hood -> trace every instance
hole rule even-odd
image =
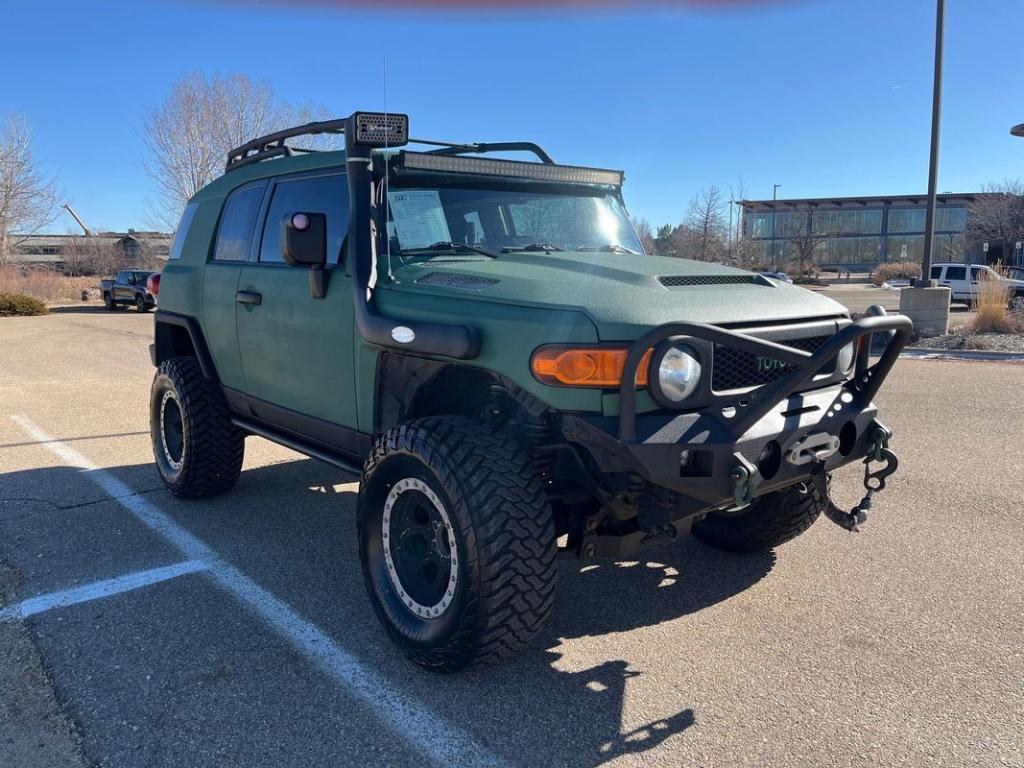
[[[559,252],[548,255],[541,253],[508,253],[496,258],[448,255],[396,267],[397,257],[391,260],[395,281],[382,286],[382,290],[446,295],[479,301],[585,312],[595,324],[602,340],[630,340],[654,326],[673,321],[697,321],[727,326],[768,321],[791,321],[848,314],[842,305],[818,293],[738,269],[707,263],[659,256],[585,252]]]

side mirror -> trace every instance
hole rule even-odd
[[[326,264],[326,215],[322,213],[309,213],[298,212],[285,215],[282,219],[280,243],[283,260],[291,266],[322,267]]]

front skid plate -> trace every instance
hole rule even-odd
[[[653,484],[665,487],[702,502],[701,507],[713,508],[732,500],[731,469],[739,463],[765,470],[752,473],[752,489],[756,496],[809,478],[811,465],[795,465],[785,460],[788,450],[811,434],[824,432],[840,439],[840,449],[826,460],[827,471],[865,457],[872,446],[871,438],[877,410],[873,404],[859,409],[850,393],[839,385],[791,396],[781,402],[742,435],[735,435],[731,426],[729,409],[674,415],[662,411],[636,416],[637,442],[622,442],[615,437],[618,424],[617,417],[564,415],[561,426],[567,439],[587,447],[603,472],[635,471]],[[778,454],[777,469],[761,459],[767,454]]]

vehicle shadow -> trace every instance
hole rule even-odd
[[[364,592],[355,541],[355,478],[309,458],[248,469],[232,493],[200,502],[182,502],[164,494],[151,464],[126,465],[105,470],[150,500],[223,557],[319,627],[370,668],[383,670],[393,682],[516,764],[595,767],[624,755],[648,752],[694,725],[698,715],[684,700],[662,705],[669,713],[645,723],[627,722],[628,685],[646,673],[623,658],[604,658],[581,670],[579,652],[567,659],[564,647],[566,640],[601,637],[677,620],[724,601],[750,587],[772,570],[774,555],[739,557],[710,550],[689,537],[643,552],[632,561],[567,561],[560,565],[558,592],[552,618],[528,649],[505,662],[442,677],[416,669],[384,638]],[[88,473],[71,467],[50,467],[0,475],[0,499],[37,499],[53,506],[75,509],[77,497],[96,499],[97,490]],[[66,517],[52,522],[69,548],[76,546],[75,520]],[[0,558],[27,568],[31,577],[32,558],[5,550],[0,541]],[[0,503],[0,527],[21,522],[4,521]],[[661,651],[684,654],[685,649]]]
[[[80,304],[58,305],[48,307],[49,313],[54,314],[114,314],[114,312],[109,311],[102,303],[98,302],[94,304]],[[126,306],[114,311],[117,312],[123,312],[128,309]],[[135,308],[131,307],[131,311],[135,312]]]

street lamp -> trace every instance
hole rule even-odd
[[[778,270],[778,258],[776,250],[776,244],[775,240],[776,236],[776,210],[777,190],[783,185],[779,184],[773,184],[772,229],[771,238],[772,236],[771,244],[773,260],[773,266],[777,272]]]
[[[932,285],[930,278],[931,259],[934,236],[935,213],[941,101],[944,13],[944,0],[937,0],[936,19],[936,32],[931,137],[927,207],[926,211],[925,236],[920,281],[920,285],[926,287]]]

